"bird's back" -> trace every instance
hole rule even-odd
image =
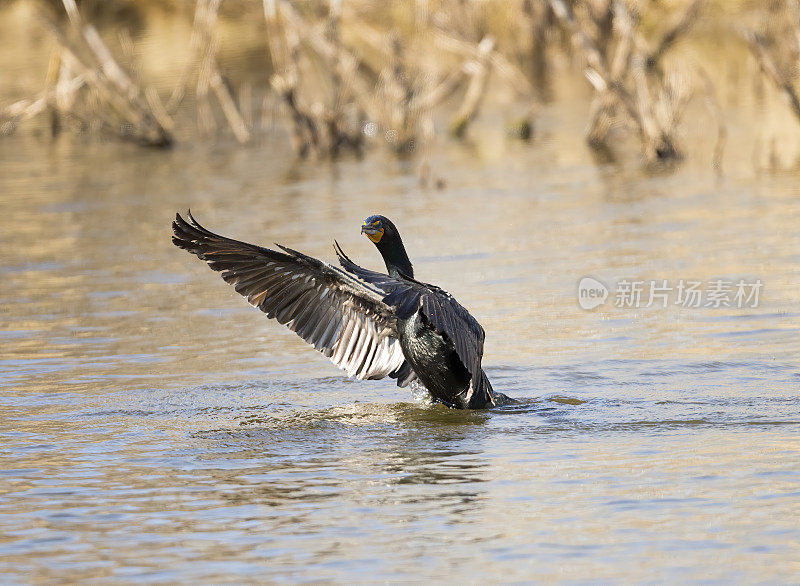
[[[407,359],[421,381],[436,398],[454,406],[475,408],[493,405],[494,392],[481,366],[485,331],[471,314],[451,295],[439,287],[404,276],[395,277],[363,268],[353,262],[337,247],[340,263],[344,269],[385,292],[384,303],[395,309],[399,322],[402,346]]]

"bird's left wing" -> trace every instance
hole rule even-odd
[[[254,306],[291,329],[350,375],[363,379],[379,379],[388,375],[398,379],[406,375],[403,369],[405,359],[397,337],[397,322],[394,310],[383,302],[383,291],[324,262],[287,248],[280,252],[224,237],[205,229],[188,213],[188,221],[178,214],[173,224],[173,243],[203,259]]]
[[[336,243],[336,250],[341,266],[347,271],[384,292],[383,302],[394,308],[398,318],[406,319],[419,309],[437,331],[451,339],[460,360],[472,377],[473,388],[479,388],[482,374],[481,365],[485,334],[483,329],[470,313],[451,295],[439,287],[404,277],[399,279],[361,267],[348,258]]]

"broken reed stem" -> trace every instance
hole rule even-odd
[[[475,116],[485,95],[490,74],[490,57],[495,45],[494,40],[487,36],[479,45],[480,57],[466,65],[471,77],[463,102],[451,126],[451,131],[453,135],[460,138],[464,136],[468,125]]]
[[[492,51],[489,55],[489,61],[493,70],[512,88],[520,99],[534,100],[536,93],[533,86],[521,70],[498,51]],[[479,44],[472,43],[453,37],[439,28],[434,35],[434,47],[456,54],[469,61],[481,58],[482,52]]]
[[[344,4],[339,0],[329,0],[325,26],[316,26],[287,0],[262,0],[271,59],[276,70],[271,84],[289,112],[297,151],[302,155],[312,151],[335,156],[343,146],[359,151],[365,138],[362,126],[367,119],[376,123],[379,131],[369,135],[384,138],[399,153],[413,149],[433,136],[432,110],[466,84],[466,91],[454,125],[460,137],[476,115],[487,91],[489,71],[494,70],[521,95],[534,95],[529,82],[508,59],[483,45],[452,39],[465,62],[441,76],[417,70],[419,55],[409,55],[405,40],[397,36],[393,42],[378,49],[388,56],[388,65],[378,72],[341,41],[340,30]],[[60,48],[53,56],[45,90],[34,99],[16,103],[2,111],[2,131],[11,132],[19,121],[50,110],[54,134],[60,126],[60,116],[78,119],[84,129],[98,128],[121,138],[155,146],[171,145],[175,128],[173,116],[194,85],[198,128],[206,135],[218,128],[211,103],[212,94],[238,142],[250,141],[249,114],[244,116],[217,61],[218,41],[216,31],[221,0],[196,0],[190,47],[190,57],[166,103],[162,103],[154,88],[142,88],[114,57],[95,27],[83,20],[75,0],[61,0],[67,17],[67,25],[48,22]],[[321,90],[301,85],[303,65],[320,58],[327,67],[330,92],[326,100],[313,95]],[[356,26],[382,43],[385,36],[356,19]],[[422,27],[429,22],[428,10],[418,10],[416,15]],[[126,55],[133,55],[130,38],[119,38]],[[464,29],[476,26],[468,17],[462,21]]]
[[[198,71],[195,92],[196,90],[198,122],[198,127],[201,133],[207,136],[214,132],[217,127],[211,106],[209,96],[212,79],[215,73],[214,66],[218,40],[214,30],[214,25],[217,20],[217,15],[221,0],[198,0],[196,10],[200,17],[196,19],[200,41],[199,52],[196,58],[198,65]]]
[[[359,152],[366,140],[388,143],[398,154],[418,149],[427,155],[426,144],[434,136],[433,111],[464,89],[450,128],[452,135],[463,138],[490,91],[490,78],[502,83],[528,105],[527,115],[533,115],[542,99],[541,80],[522,71],[527,68],[516,53],[494,43],[487,33],[487,4],[445,0],[433,7],[428,2],[415,2],[413,35],[391,35],[366,21],[359,6],[335,0],[314,8],[284,0],[262,0],[267,43],[274,73],[270,80],[272,91],[262,100],[247,82],[241,83],[241,96],[237,98],[218,60],[220,0],[196,0],[187,64],[165,105],[153,88],[145,88],[114,57],[95,28],[83,21],[75,0],[62,0],[68,24],[54,27],[61,49],[53,58],[44,91],[32,99],[7,107],[0,119],[1,130],[13,129],[17,122],[51,110],[53,132],[57,131],[60,116],[73,116],[88,127],[97,125],[126,139],[160,145],[170,144],[175,125],[172,117],[188,95],[194,92],[198,128],[203,135],[217,131],[223,119],[241,144],[252,140],[252,104],[262,101],[261,126],[265,126],[269,104],[278,104],[287,115],[294,148],[301,155],[336,156],[343,148]],[[595,149],[607,145],[611,128],[622,126],[632,129],[640,140],[642,153],[649,162],[680,158],[674,134],[690,92],[679,76],[665,74],[660,65],[664,56],[693,24],[706,0],[693,0],[667,26],[656,42],[648,44],[641,33],[637,10],[623,0],[523,0],[524,29],[534,36],[529,43],[540,65],[545,69],[549,26],[558,22],[562,39],[568,39],[586,63],[585,75],[596,91],[590,106],[587,140]],[[780,74],[763,43],[756,43],[761,65],[779,80]],[[800,119],[800,101],[786,78],[779,81]]]
[[[251,133],[243,115],[236,103],[229,85],[217,62],[217,56],[219,44],[216,28],[221,0],[197,0],[190,43],[190,57],[178,83],[172,94],[167,109],[176,110],[186,95],[194,70],[197,69],[195,88],[198,128],[202,134],[211,135],[217,128],[210,97],[212,91],[228,125],[237,141],[243,145],[251,140]]]
[[[327,34],[310,25],[294,9],[290,3],[278,0],[264,0],[264,11],[269,38],[270,53],[275,69],[271,84],[288,109],[293,123],[293,141],[296,152],[301,156],[306,156],[312,152],[336,156],[343,146],[360,152],[362,142],[359,123],[355,128],[345,122],[345,109],[360,92],[357,88],[356,69],[358,61],[341,46],[338,35],[338,24],[340,16],[340,6],[335,2],[330,2],[327,26]],[[301,42],[311,49],[327,66],[332,89],[327,108],[320,100],[316,102],[317,107],[309,107],[300,100],[300,80]],[[362,118],[364,114],[357,114],[357,118]],[[364,105],[359,104],[363,113]]]
[[[596,42],[576,17],[570,5],[563,0],[548,0],[554,14],[571,37],[572,45],[582,53],[588,65],[586,76],[597,93],[590,110],[590,126],[587,132],[587,142],[595,148],[603,147],[619,105],[636,128],[645,158],[650,162],[674,160],[681,156],[673,137],[682,101],[673,97],[660,69],[655,73],[650,73],[657,68],[658,60],[666,50],[694,19],[699,2],[693,3],[680,21],[667,32],[649,59],[645,51],[646,44],[638,32],[638,17],[633,15],[622,0],[610,0],[602,11],[594,3],[586,2],[586,11],[593,20],[593,26],[599,31]],[[616,32],[617,41],[616,51],[611,55],[611,33]],[[666,110],[671,104],[673,111]]]
[[[717,126],[717,137],[714,148],[712,161],[712,165],[717,174],[722,174],[722,160],[727,140],[727,128],[722,107],[717,97],[716,92],[710,77],[702,67],[698,67],[698,74],[703,83],[706,97],[705,104],[712,116]]]
[[[217,68],[214,68],[211,79],[211,85],[227,121],[237,140],[242,144],[249,142],[251,137],[250,133],[234,101],[228,86],[223,79]]]
[[[679,37],[683,36],[689,31],[696,21],[705,4],[705,0],[693,0],[675,21],[669,29],[664,33],[656,46],[647,56],[647,66],[650,68],[656,67],[663,56],[675,43]]]
[[[762,71],[769,80],[780,90],[786,95],[793,113],[800,121],[800,99],[791,81],[782,73],[769,49],[761,36],[757,33],[746,28],[742,33]]]
[[[612,78],[607,68],[601,52],[589,36],[582,30],[571,9],[563,0],[549,0],[553,12],[565,27],[571,36],[573,45],[581,51],[589,66],[586,76],[598,92],[603,93],[608,92],[614,96],[629,114],[632,120],[637,125],[640,134],[644,135],[644,127],[633,96],[622,84],[618,78]]]
[[[14,104],[0,113],[0,132],[12,132],[20,120],[36,116],[48,108],[51,112],[51,129],[55,134],[60,126],[60,116],[68,116],[81,121],[85,128],[98,127],[125,140],[132,140],[148,146],[167,147],[173,143],[174,122],[170,112],[175,110],[185,95],[189,77],[185,73],[165,107],[154,88],[141,89],[118,63],[93,25],[84,23],[74,0],[62,0],[67,19],[69,30],[45,18],[59,48],[51,59],[45,90],[36,99]],[[221,0],[198,0],[192,44],[195,50],[191,62],[200,63],[197,85],[199,127],[211,131],[215,124],[209,101],[209,92],[213,91],[228,124],[239,142],[248,142],[251,136],[248,127],[216,62],[215,23]],[[85,87],[89,91],[78,101],[78,91]],[[55,84],[55,92],[50,89]]]
[[[100,100],[96,107],[89,107],[97,119],[101,121],[106,129],[127,140],[133,140],[149,146],[165,147],[172,144],[172,120],[164,110],[154,91],[145,96],[114,58],[97,31],[92,25],[83,23],[74,0],[62,0],[69,23],[78,46],[74,45],[60,26],[51,22],[49,24],[59,46],[58,60],[62,72],[70,72],[59,78],[56,107],[59,111],[78,118],[85,118],[76,109],[75,101],[77,89],[71,91],[72,85],[65,81],[74,72],[81,76],[81,86],[85,83]],[[121,119],[115,122],[102,111],[104,103]]]

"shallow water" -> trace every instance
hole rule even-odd
[[[795,176],[719,179],[688,167],[665,177],[585,164],[543,165],[539,147],[511,147],[507,157],[486,163],[456,147],[437,166],[448,171],[444,191],[420,191],[412,169],[385,158],[293,167],[290,159],[275,158],[274,145],[151,152],[114,144],[52,144],[21,136],[1,143],[3,224],[0,497],[0,552],[4,581],[70,581],[85,578],[169,581],[406,579],[420,577],[459,579],[792,581],[798,577],[800,479],[797,273],[800,215]],[[487,332],[485,365],[495,387],[520,401],[491,412],[458,412],[426,404],[386,381],[350,381],[292,334],[262,318],[202,263],[169,243],[171,216],[189,206],[210,227],[246,240],[282,242],[329,259],[334,236],[355,259],[379,268],[377,252],[359,233],[360,219],[380,210],[401,226],[421,278],[446,286],[480,319]],[[576,282],[586,274],[602,279],[756,277],[765,282],[760,307],[743,309],[665,308],[581,310],[576,303]]]
[[[188,582],[448,579],[458,580],[795,582],[800,575],[800,367],[800,307],[797,296],[800,237],[798,173],[755,174],[744,164],[750,152],[732,150],[722,178],[692,159],[672,173],[645,174],[636,163],[597,164],[582,145],[582,114],[562,104],[548,107],[533,145],[510,144],[491,130],[475,143],[440,145],[432,162],[446,189],[420,189],[414,161],[399,162],[380,152],[335,164],[295,163],[280,139],[244,149],[227,143],[157,152],[90,140],[48,139],[25,133],[0,141],[0,242],[3,252],[0,274],[0,578],[5,582],[64,582],[82,579]],[[457,412],[426,403],[388,381],[350,381],[295,336],[252,309],[201,262],[170,245],[170,220],[188,207],[209,228],[247,241],[282,243],[329,260],[334,237],[357,262],[380,269],[378,253],[358,232],[363,217],[382,212],[400,226],[420,278],[444,286],[472,311],[487,331],[484,365],[495,387],[519,402],[488,412]],[[621,279],[761,279],[760,305],[754,308],[614,308],[614,292],[601,308],[586,312],[577,304],[577,282],[588,275],[611,285]]]

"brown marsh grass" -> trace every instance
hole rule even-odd
[[[330,158],[383,146],[400,157],[419,156],[423,181],[432,179],[425,163],[438,138],[466,139],[475,120],[488,108],[502,108],[506,133],[516,140],[536,140],[536,120],[552,97],[553,76],[583,77],[588,93],[585,139],[603,161],[621,147],[637,151],[645,164],[670,164],[686,156],[681,137],[685,111],[692,102],[703,104],[708,127],[716,136],[712,163],[719,169],[728,131],[721,101],[726,80],[715,72],[717,54],[695,48],[716,43],[746,47],[757,84],[765,82],[785,96],[786,106],[800,120],[800,99],[797,94],[800,12],[796,1],[744,2],[625,0],[421,0],[400,2],[255,0],[232,3],[219,0],[156,2],[5,1],[0,11],[26,8],[34,17],[30,28],[39,32],[49,48],[48,59],[34,64],[42,81],[39,92],[5,103],[0,112],[0,133],[7,135],[29,125],[45,125],[53,135],[66,131],[115,137],[152,147],[168,147],[178,140],[207,140],[227,134],[243,145],[279,127],[298,157]],[[171,36],[162,36],[163,46],[147,45],[147,28],[175,28]]]

